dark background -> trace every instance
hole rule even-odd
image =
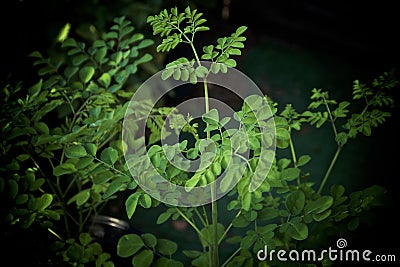
[[[372,1],[368,2],[348,1],[287,0],[279,1],[245,1],[231,0],[229,5],[224,5],[224,0],[202,1],[170,1],[152,0],[148,1],[106,0],[89,0],[85,1],[69,0],[6,0],[1,3],[2,44],[3,56],[1,64],[1,77],[13,76],[17,79],[25,79],[32,75],[31,60],[27,59],[27,55],[36,50],[43,52],[55,45],[55,40],[59,30],[66,22],[70,22],[75,29],[81,24],[86,23],[93,24],[101,30],[107,29],[113,17],[125,15],[136,20],[140,27],[147,27],[142,25],[148,13],[156,12],[164,7],[179,6],[183,7],[190,3],[204,13],[209,21],[221,27],[233,28],[238,25],[245,25],[249,27],[249,31],[255,39],[251,45],[256,46],[259,40],[264,37],[272,38],[287,45],[297,46],[314,51],[318,51],[347,61],[351,64],[358,64],[359,69],[373,75],[398,65],[399,55],[397,50],[399,45],[398,30],[398,9],[393,1]],[[229,16],[226,20],[222,18],[222,11],[224,6],[229,7]]]
[[[313,1],[309,0],[259,1],[221,1],[101,1],[53,0],[39,1],[27,0],[17,1],[7,0],[2,2],[0,11],[2,54],[0,74],[1,85],[21,82],[26,88],[38,80],[37,71],[32,65],[33,61],[26,56],[36,50],[47,56],[57,47],[56,38],[59,31],[68,21],[72,24],[71,36],[85,38],[85,25],[95,25],[100,30],[107,30],[114,16],[126,15],[134,21],[138,30],[152,38],[150,28],[143,23],[147,15],[158,13],[163,7],[184,7],[189,3],[204,13],[212,30],[200,41],[206,43],[218,37],[229,35],[237,26],[248,25],[246,48],[238,63],[238,68],[251,77],[263,91],[281,104],[292,103],[299,112],[306,108],[312,87],[331,91],[333,97],[343,98],[351,96],[352,83],[356,78],[367,84],[385,71],[398,70],[399,64],[398,10],[395,1]],[[374,210],[373,217],[347,238],[352,248],[365,248],[389,254],[398,253],[398,233],[395,216],[398,209],[398,143],[396,128],[398,120],[398,103],[386,125],[373,130],[372,137],[360,139],[346,146],[328,184],[339,183],[345,184],[348,191],[359,190],[374,184],[386,186],[389,200],[385,207]],[[333,143],[328,142],[331,131],[326,127],[318,131],[307,128],[294,137],[298,154],[310,154],[313,158],[311,168],[316,179],[323,176],[335,149]],[[223,10],[229,10],[229,17],[222,17]],[[185,50],[181,48],[172,58]],[[397,103],[399,93],[395,93]]]

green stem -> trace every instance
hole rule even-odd
[[[335,138],[337,137],[337,130],[336,128],[334,119],[333,119],[331,111],[327,102],[325,98],[323,96],[323,100],[329,116],[331,122],[332,128],[334,132]]]
[[[219,265],[218,244],[219,246],[218,233],[218,211],[216,197],[216,188],[215,184],[211,186],[212,196],[212,220],[214,232],[213,230],[212,250],[213,262],[213,267],[218,267]]]
[[[208,241],[208,240],[199,229],[183,212],[177,207],[176,208],[177,212],[181,215],[180,216],[184,218],[187,223],[189,223],[190,226],[191,224],[191,226],[198,234],[203,240]],[[210,244],[209,244],[210,246],[212,245]]]
[[[204,227],[208,226],[208,222],[206,222],[202,215],[201,215],[197,209],[196,207],[195,210],[194,208],[196,214],[203,225]]]
[[[59,178],[57,181],[57,185],[56,189],[50,179],[48,179],[46,175],[40,167],[38,163],[36,161],[31,155],[30,158],[31,159],[35,166],[41,173],[45,179],[47,183],[53,192],[58,201],[61,205],[63,212],[67,215],[63,216],[64,224],[65,229],[68,234],[70,233],[69,223],[68,223],[66,206],[64,200],[64,196],[61,190],[61,188],[59,184]],[[54,170],[54,166],[50,158],[49,160],[50,164],[52,167]],[[30,155],[28,151],[24,149],[26,153]]]
[[[233,225],[233,220],[240,216],[242,210],[239,210],[239,211],[236,215],[235,217],[229,225],[221,237],[218,242],[218,244],[220,244],[232,227]]]
[[[327,181],[334,166],[340,153],[343,146],[344,145],[339,145],[335,154],[325,175],[317,192],[319,194],[321,193],[323,188]]]
[[[207,227],[209,224],[208,215],[206,210],[203,204],[202,208],[205,220]]]
[[[297,167],[297,159],[295,151],[293,142],[291,137],[290,136],[289,142],[291,153],[294,165],[294,167]]]
[[[110,165],[107,163],[103,161],[95,156],[93,157],[94,159],[95,160],[103,164],[114,171],[122,175],[123,176],[125,176],[130,177],[130,176],[119,170],[114,167],[115,166]]]
[[[212,183],[211,188],[211,200],[212,198],[211,209],[212,209],[211,214],[213,230],[213,235],[212,244],[210,248],[210,255],[212,259],[209,263],[213,262],[211,267],[219,267],[219,263],[218,242],[219,242],[217,233],[218,229],[218,208],[216,198],[217,200],[217,192],[216,185]],[[205,104],[205,112],[208,113],[209,111],[209,103],[208,86],[206,78],[204,78],[203,81],[204,92]],[[201,67],[201,62],[194,46],[193,41],[189,42],[197,62]],[[207,132],[207,139],[211,138],[210,137],[210,132]]]
[[[239,247],[228,259],[220,266],[222,267],[226,266],[236,255],[236,254],[240,252],[241,248]]]
[[[205,105],[205,112],[208,113],[209,111],[209,100],[208,89],[208,85],[205,77],[203,83],[204,89]],[[210,133],[208,130],[207,134],[207,138],[210,138]]]
[[[291,137],[291,136],[290,134],[289,143],[289,144],[291,152],[293,162],[295,169],[297,166],[297,157],[296,155],[294,146],[293,141]],[[300,177],[301,176],[297,177],[297,183],[299,187],[300,185]]]
[[[211,205],[212,213],[211,215],[213,228],[213,237],[212,244],[210,252],[212,256],[213,261],[213,265],[209,267],[218,267],[219,265],[219,259],[218,246],[219,242],[218,237],[218,212],[217,197],[217,193],[216,184],[212,182],[211,187],[211,195],[212,201]],[[208,113],[209,111],[209,104],[208,87],[206,79],[204,77],[204,84],[203,82],[204,87],[205,103],[205,112]],[[207,135],[207,139],[210,139],[210,133],[208,130]],[[208,127],[208,122],[206,126]]]

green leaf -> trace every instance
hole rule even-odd
[[[241,55],[241,51],[239,49],[235,48],[232,48],[227,51],[230,55]]]
[[[283,149],[288,147],[289,145],[290,136],[290,132],[287,129],[283,128],[277,128],[276,131],[276,146],[277,148],[281,148]]]
[[[42,87],[42,79],[40,79],[39,82],[34,85],[28,89],[29,94],[30,98],[33,98],[39,95],[40,91]]]
[[[237,64],[235,60],[233,59],[228,59],[223,62],[226,66],[233,68],[237,66]]]
[[[306,213],[311,213],[315,214],[320,213],[326,210],[332,206],[333,202],[334,201],[332,196],[321,196],[321,197],[315,200],[310,202],[305,206],[304,211]]]
[[[46,180],[43,178],[41,178],[34,180],[34,177],[31,178],[33,179],[28,182],[30,184],[29,191],[35,191],[39,189],[45,182]],[[25,177],[27,177],[26,175]]]
[[[157,245],[156,246],[156,250],[161,253],[161,254],[170,256],[176,252],[178,247],[176,243],[172,241],[165,239],[158,239]]]
[[[91,143],[86,143],[85,146],[85,148],[88,154],[92,156],[96,156],[97,148],[95,144]]]
[[[247,227],[250,223],[250,221],[242,214],[239,216],[234,218],[232,222],[232,225],[235,227],[240,227],[238,228]]]
[[[292,192],[287,195],[285,205],[288,210],[292,215],[296,215],[300,214],[305,204],[305,195],[302,190],[297,190]]]
[[[75,167],[79,170],[87,167],[93,162],[94,158],[91,156],[87,156],[80,158],[78,162],[76,163]]]
[[[21,195],[17,195],[15,202],[18,206],[19,205],[23,204],[27,202],[29,198],[28,194],[23,194]]]
[[[202,66],[198,66],[195,71],[196,76],[200,78],[204,78],[208,73],[208,69],[206,67]]]
[[[279,169],[279,170],[283,170],[287,168],[290,165],[291,161],[290,159],[285,158],[281,158],[280,160],[279,158],[277,165]]]
[[[73,173],[77,171],[77,170],[73,164],[69,163],[63,163],[54,168],[53,173],[54,176],[59,176]]]
[[[146,267],[151,266],[152,262],[153,262],[154,256],[153,252],[150,250],[142,250],[132,258],[132,265],[136,267]]]
[[[214,62],[212,63],[210,68],[211,68],[212,73],[217,74],[220,70],[220,66],[221,64]]]
[[[325,219],[330,216],[330,215],[332,211],[333,210],[329,209],[327,210],[326,210],[320,213],[316,214],[312,214],[313,219],[316,221],[321,221]]]
[[[151,39],[145,39],[143,40],[139,43],[137,47],[138,49],[142,49],[150,46],[154,44],[154,41]]]
[[[105,199],[111,196],[115,193],[122,189],[124,187],[125,187],[127,182],[115,180],[114,181],[110,183],[103,195],[103,199]]]
[[[11,179],[8,180],[9,193],[12,198],[15,199],[18,194],[19,188],[18,184],[15,180]]]
[[[118,151],[111,147],[106,147],[102,152],[100,157],[102,161],[110,165],[113,165],[118,159]]]
[[[64,101],[60,99],[55,99],[49,102],[48,102],[44,105],[37,111],[35,113],[32,118],[32,121],[38,121],[44,116],[51,111],[64,103]]]
[[[257,219],[262,220],[270,220],[275,218],[279,216],[279,210],[275,208],[269,207],[265,207],[267,208],[263,208],[260,212],[259,210]]]
[[[172,215],[171,213],[167,211],[167,212],[162,213],[158,216],[157,221],[156,223],[159,224],[161,224],[168,220],[171,216]]]
[[[46,193],[41,196],[42,197],[36,198],[31,198],[28,204],[28,206],[31,210],[38,211],[42,211],[46,209],[50,205],[53,200],[53,196],[50,194]]]
[[[197,77],[194,71],[193,71],[191,72],[190,72],[189,76],[189,80],[192,84],[196,84],[197,82]]]
[[[129,219],[131,219],[136,209],[141,192],[135,192],[129,196],[125,202],[126,212]]]
[[[135,234],[128,234],[123,236],[118,240],[117,247],[117,252],[118,256],[125,258],[133,255],[139,251],[144,245],[143,241],[140,236],[139,236]]]
[[[307,155],[303,155],[301,156],[300,156],[297,162],[297,167],[303,166],[307,164],[311,159],[311,156]]]
[[[74,66],[78,66],[82,64],[84,62],[89,59],[89,56],[88,56],[84,54],[80,54],[80,55],[75,56],[72,58],[72,62]]]
[[[287,168],[282,171],[280,175],[280,178],[288,181],[291,181],[299,177],[301,170],[298,168]]]
[[[201,230],[201,233],[203,234],[199,235],[203,248],[204,247],[208,247],[212,242],[214,235],[214,229],[215,229],[213,225],[209,225],[205,227]],[[217,231],[216,235],[219,240],[222,236],[225,230],[225,226],[220,223],[218,223],[217,226]]]
[[[181,74],[181,80],[184,81],[188,81],[189,79],[190,74],[189,70],[185,69],[182,69]]]
[[[144,193],[143,193],[139,199],[139,204],[144,208],[150,208],[152,204],[152,200],[150,196],[148,194]]]
[[[67,148],[65,152],[66,157],[71,158],[78,158],[85,157],[87,154],[87,152],[83,145],[72,145]]]
[[[172,76],[175,70],[174,68],[168,68],[164,70],[161,75],[162,80],[165,80]]]
[[[193,259],[200,257],[202,254],[203,256],[203,252],[195,250],[183,250],[182,253],[187,257]]]
[[[288,228],[287,232],[289,236],[296,240],[305,240],[308,236],[308,228],[306,224],[299,222],[288,222]]]
[[[242,206],[243,210],[248,211],[250,210],[251,204],[251,192],[247,191],[245,191],[245,193],[241,196]]]
[[[88,246],[92,240],[92,239],[89,233],[81,233],[79,236],[79,240],[82,245],[84,246]]]
[[[175,80],[179,80],[181,76],[181,70],[178,68],[176,68],[173,73],[173,77]]]
[[[240,243],[240,248],[243,249],[248,249],[253,245],[256,240],[257,236],[255,232],[253,231],[248,231],[246,236],[243,237]]]
[[[66,47],[77,47],[78,45],[76,41],[74,40],[76,39],[71,38],[67,38],[67,39],[63,41],[61,47],[65,48]]]
[[[200,180],[201,176],[199,173],[196,173],[196,174],[192,176],[189,180],[186,181],[185,186],[185,190],[188,192],[194,187],[197,185]]]
[[[333,185],[331,188],[331,194],[332,196],[335,200],[335,202],[341,199],[345,191],[345,189],[343,185]]]
[[[129,40],[129,43],[133,43],[143,39],[144,37],[144,35],[140,33],[136,33],[132,35]]]
[[[195,28],[195,32],[203,31],[207,31],[211,29],[210,28],[206,26],[200,26]]]
[[[93,76],[95,72],[95,69],[93,67],[89,66],[84,66],[79,72],[79,76],[81,81],[85,84],[90,81],[90,80]]]
[[[339,132],[341,133],[338,133],[335,139],[338,144],[338,145],[342,145],[346,144],[348,139],[348,135],[344,132]]]
[[[249,27],[245,26],[240,26],[236,31],[236,36],[242,35],[247,29]]]
[[[43,122],[36,122],[34,125],[35,129],[37,130],[42,134],[48,135],[49,133],[49,129],[47,125]]]
[[[25,161],[31,157],[29,154],[21,154],[15,158],[17,159],[17,160],[21,162]]]
[[[84,204],[89,200],[90,196],[90,189],[86,189],[82,191],[81,191],[72,197],[68,200],[67,205],[71,204],[72,202],[76,202],[77,206],[80,206]]]
[[[103,73],[98,80],[99,83],[106,88],[108,88],[111,82],[111,76],[107,73]]]
[[[152,55],[147,53],[145,54],[134,62],[135,65],[137,65],[145,63],[151,61],[153,57],[152,56]],[[131,74],[133,74],[132,72]]]
[[[202,115],[202,117],[203,121],[209,124],[214,125],[218,125],[219,120],[219,116],[218,111],[217,109],[211,109],[210,111]]]
[[[145,233],[141,235],[142,239],[147,247],[154,248],[155,248],[155,247],[157,243],[157,239],[153,234],[149,233]]]
[[[53,200],[53,196],[50,194],[46,193],[44,194],[39,198],[40,200],[39,199],[40,206],[39,210],[43,210],[49,206],[51,205],[49,204],[51,204]]]

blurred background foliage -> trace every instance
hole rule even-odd
[[[188,4],[204,13],[212,30],[202,35],[204,41],[228,34],[239,25],[248,25],[246,49],[238,61],[238,68],[256,82],[263,91],[282,106],[289,102],[299,111],[305,110],[312,88],[321,88],[332,92],[332,97],[340,99],[351,96],[352,82],[357,79],[368,83],[383,72],[395,69],[397,74],[399,65],[398,11],[392,1],[367,2],[343,1],[290,0],[278,1],[204,0],[183,1],[142,0],[4,0],[1,7],[2,51],[0,82],[14,84],[21,83],[27,87],[37,82],[37,70],[32,66],[33,60],[27,56],[36,50],[54,57],[59,56],[60,43],[56,41],[60,31],[69,22],[71,26],[69,36],[89,42],[97,35],[101,35],[111,24],[113,18],[123,15],[132,20],[137,32],[142,32],[146,38],[153,38],[151,30],[145,21],[148,15],[158,13],[161,9],[175,6],[182,9]],[[353,236],[350,242],[353,248],[358,245],[371,250],[375,248],[388,253],[396,247],[390,239],[397,230],[392,215],[396,210],[398,181],[397,160],[398,143],[396,130],[398,103],[392,117],[383,127],[376,130],[371,138],[362,139],[356,144],[349,144],[335,168],[331,183],[343,183],[349,191],[361,189],[373,184],[384,185],[387,189],[390,200],[388,206],[378,211],[368,225],[361,226]],[[310,154],[313,159],[309,167],[313,177],[320,180],[334,152],[335,144],[325,142],[334,139],[324,136],[332,133],[328,127],[317,130],[305,127],[294,137],[299,154]],[[165,62],[188,53],[183,47],[168,55],[153,53],[154,59],[144,67],[143,79],[162,68]],[[174,100],[167,104],[173,105],[180,99],[190,98],[190,92],[179,92]],[[175,224],[177,236],[183,238],[187,229],[185,225]],[[136,226],[146,231],[146,221],[133,219]],[[158,232],[166,232],[172,224],[159,227]],[[121,214],[125,212],[123,207],[113,212]],[[191,243],[189,235],[184,241]],[[150,219],[153,214],[143,214]]]

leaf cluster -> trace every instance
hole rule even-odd
[[[196,32],[206,31],[210,28],[202,25],[207,21],[202,16],[203,14],[197,11],[197,9],[192,10],[188,6],[183,13],[179,13],[177,7],[172,7],[169,13],[166,8],[157,15],[152,16],[148,16],[147,21],[153,28],[153,36],[158,34],[163,38],[161,44],[157,46],[157,52],[168,52],[176,47],[180,42],[192,43]]]
[[[145,39],[143,34],[135,33],[130,21],[123,17],[116,17],[110,29],[91,43],[78,41],[72,38],[66,38],[61,44],[62,56],[45,58],[37,51],[30,54],[35,60],[34,64],[38,69],[39,81],[25,91],[20,86],[8,85],[2,88],[1,119],[1,159],[4,164],[0,169],[0,188],[5,214],[2,213],[3,220],[11,227],[21,227],[25,229],[41,226],[60,241],[54,246],[58,260],[55,256],[48,260],[56,262],[60,260],[75,266],[82,266],[91,262],[99,266],[113,266],[109,252],[103,252],[100,244],[90,239],[86,231],[90,218],[102,212],[108,201],[116,197],[119,192],[125,189],[135,190],[138,186],[124,167],[123,146],[120,136],[122,124],[128,102],[134,92],[133,78],[140,80],[139,67],[152,59],[152,55],[146,51],[154,42],[149,39]],[[146,207],[152,204],[150,197],[139,190],[137,194],[127,200],[127,206],[133,214],[134,202]],[[167,109],[161,108],[153,113],[153,118],[157,123],[169,113]],[[135,111],[139,113],[147,109],[146,102],[139,103]],[[152,138],[156,141],[161,137],[156,135]],[[153,130],[153,124],[148,127]]]
[[[208,31],[209,27],[203,25],[208,21],[202,17],[203,14],[189,8],[188,6],[183,13],[179,13],[178,9],[175,7],[169,10],[165,9],[157,15],[148,17],[147,22],[152,26],[154,35],[159,35],[163,38],[161,43],[157,47],[157,52],[168,52],[175,48],[179,43],[185,43],[190,45],[194,53],[195,58],[190,60],[182,57],[168,64],[161,78],[166,79],[172,76],[176,80],[189,81],[194,84],[196,83],[198,78],[206,78],[210,72],[216,74],[220,72],[226,73],[228,67],[236,67],[237,63],[231,56],[238,56],[242,53],[240,49],[244,48],[244,42],[247,38],[243,35],[247,28],[246,26],[239,27],[231,36],[218,38],[216,45],[208,45],[203,47],[204,54],[199,57],[194,45],[194,37],[197,32]],[[209,69],[201,65],[200,59],[211,62]]]

